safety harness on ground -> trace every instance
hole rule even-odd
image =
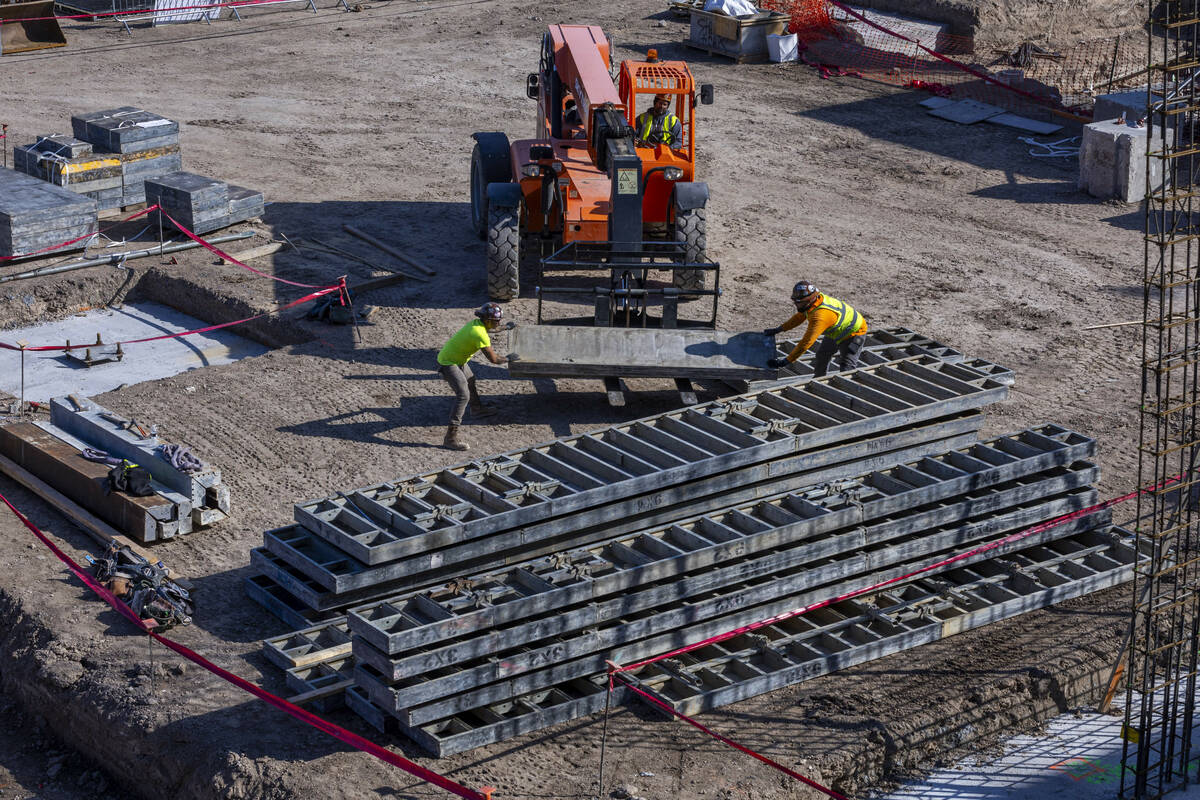
[[[194,613],[194,605],[189,589],[170,579],[168,570],[160,561],[154,564],[126,547],[113,542],[101,558],[88,557],[95,578],[119,599],[125,602],[142,619],[154,619],[158,632],[178,625],[188,625]]]

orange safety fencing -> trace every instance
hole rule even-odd
[[[797,33],[803,62],[822,69],[823,75],[848,74],[893,85],[916,88],[957,99],[968,98],[1024,113],[1050,109],[1090,117],[1094,96],[1144,84],[1147,46],[1144,34],[1134,33],[1083,42],[1054,51],[1029,42],[1011,51],[994,50],[977,51],[972,37],[948,33],[948,25],[903,18],[894,14],[850,7],[835,0],[762,0],[761,7],[790,15],[789,32]]]

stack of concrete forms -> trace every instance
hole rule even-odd
[[[14,147],[14,165],[17,170],[96,200],[100,210],[137,204],[145,201],[145,179],[176,172],[182,168],[178,123],[157,115],[130,107],[72,116],[73,135],[41,136],[35,144]]]
[[[190,472],[176,467],[160,452],[164,443],[157,436],[141,433],[136,425],[125,421],[89,400],[81,399],[79,409],[65,399],[52,398],[50,422],[23,423],[0,427],[0,453],[134,540],[145,544],[192,532],[225,519],[230,511],[230,495],[219,470],[205,463]],[[109,490],[107,477],[111,466],[83,458],[84,449],[94,449],[131,462],[151,472],[154,495],[139,497]]]
[[[97,232],[96,201],[12,170],[0,170],[0,256],[11,257],[37,252]]]
[[[556,552],[802,484],[841,478],[971,440],[981,421],[976,409],[1004,397],[1007,388],[979,371],[925,356],[794,387],[788,386],[668,413],[411,478],[379,484],[296,505],[296,524],[264,533],[264,546],[251,552],[251,563],[260,574],[247,586],[257,598],[282,610],[267,594],[312,618],[327,617],[352,605],[507,563]]]
[[[156,114],[132,107],[122,108],[73,116],[71,122],[75,137],[92,144],[101,152],[117,154],[121,164],[122,192],[121,202],[114,205],[123,206],[146,202],[145,181],[180,170],[182,165],[178,123]]]
[[[185,172],[176,172],[146,181],[146,202],[151,205],[159,205],[165,213],[194,233],[206,233],[242,221],[261,216],[265,209],[263,194],[214,179]]]
[[[355,685],[343,699],[378,726],[392,724],[436,755],[447,755],[599,711],[604,707],[606,660],[627,665],[905,575],[971,548],[1096,504],[1096,466],[1080,458],[1094,451],[1093,441],[1052,424],[865,475],[837,486],[814,485],[488,575],[474,585],[448,584],[426,592],[354,609],[349,614]],[[915,582],[805,615],[635,671],[631,676],[687,711],[703,710],[1127,580],[1136,559],[1129,533],[1111,530],[1108,513],[1101,511],[925,572]],[[921,609],[933,606],[939,616],[922,620]],[[861,631],[858,617],[873,623]]]
[[[289,687],[300,694],[321,696],[327,710],[342,701],[382,730],[395,727],[435,754],[447,755],[600,711],[606,702],[605,660],[629,664],[812,604],[907,575],[978,545],[1096,504],[1095,441],[1053,424],[834,481],[796,482],[783,491],[626,533],[351,609],[348,616],[264,643],[269,658],[287,670]],[[1099,511],[963,558],[877,592],[797,616],[635,671],[630,678],[685,713],[695,713],[1129,580],[1136,557],[1129,532],[1110,528],[1108,511]]]

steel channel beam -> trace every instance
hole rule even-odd
[[[385,726],[391,723],[412,740],[438,757],[455,754],[599,712],[608,704],[616,704],[637,697],[618,681],[611,696],[606,698],[607,677],[602,672],[587,679],[576,679],[568,685],[560,685],[501,703],[425,724],[407,725],[398,719],[380,720],[393,716],[369,699],[360,687],[351,707]],[[959,562],[956,569],[967,563],[974,565],[1042,547],[1040,534],[1032,544],[1027,540],[1002,547],[984,556]],[[1058,585],[1049,591],[1056,592],[1053,602],[1067,599],[1067,590]],[[980,625],[991,620],[986,609],[979,609],[974,621]],[[1085,533],[1089,528],[1072,523],[1070,537]],[[575,686],[596,686],[596,692],[579,691]],[[1112,568],[1123,571],[1129,568],[1122,564]],[[1123,538],[1131,536],[1127,531],[1120,531]]]
[[[643,612],[631,620],[621,619],[573,637],[561,637],[516,651],[440,670],[429,675],[392,683],[376,667],[390,663],[384,654],[372,653],[369,645],[357,638],[351,643],[357,660],[356,680],[377,703],[396,711],[450,697],[454,703],[484,705],[477,701],[487,697],[491,703],[567,679],[602,671],[607,660],[625,663],[787,611],[804,604],[906,573],[885,567],[993,536],[1083,508],[1095,501],[1095,490],[1079,489],[1046,501],[965,525],[948,526],[886,546],[852,553],[815,567],[807,566],[750,580],[724,593],[713,593],[695,601]]]
[[[1095,453],[1095,441],[1052,425],[1039,428],[865,475],[830,488],[809,487],[712,514],[683,519],[663,528],[646,530],[634,536],[593,545],[586,550],[549,558],[507,571],[481,576],[466,593],[457,582],[412,596],[401,605],[393,600],[349,611],[350,628],[377,649],[388,654],[404,652],[412,656],[416,649],[484,629],[496,640],[508,634],[496,629],[525,617],[552,613],[558,625],[566,624],[565,609],[576,603],[600,600],[605,596],[803,539],[811,539],[834,530],[1085,459]],[[723,522],[722,517],[751,518],[766,516],[754,531]],[[1021,458],[1010,454],[1023,439],[1039,453]],[[455,645],[461,658],[464,647]]]
[[[733,477],[723,477],[722,481],[737,487],[723,491],[714,488],[712,492],[687,504],[668,504],[669,492],[646,503],[655,511],[631,516],[607,525],[608,533],[618,536],[667,522],[679,517],[778,493],[819,476],[822,481],[834,481],[873,469],[890,466],[927,455],[933,456],[972,443],[983,418],[979,412],[970,412],[943,420],[937,420],[894,433],[881,435],[831,449],[844,456],[877,453],[871,457],[845,461],[824,471],[772,477],[760,482],[739,482]],[[263,548],[251,549],[251,565],[261,573],[246,579],[247,595],[295,628],[309,627],[318,618],[360,604],[389,598],[397,601],[408,597],[398,592],[415,593],[467,572],[466,583],[477,583],[486,570],[498,569],[497,564],[485,564],[472,576],[469,566],[457,564],[438,571],[423,573],[411,580],[383,584],[347,594],[331,592],[286,561]],[[497,559],[517,567],[540,556],[539,552],[518,553],[518,558]],[[946,439],[929,439],[943,429],[958,432]],[[769,464],[754,468],[754,475],[772,475]],[[890,444],[908,446],[876,453]]]
[[[424,561],[424,569],[439,567],[438,559],[427,554],[449,546],[673,485],[742,467],[972,409],[1003,399],[1008,388],[969,369],[926,357],[849,373],[839,391],[829,387],[830,378],[705,404],[663,414],[395,482],[388,491],[395,495],[392,510],[426,532],[410,535],[411,527],[400,528],[392,516],[375,521],[375,530],[342,530],[336,522],[343,499],[332,497],[295,505],[297,521],[337,544],[341,538],[371,540],[387,560],[408,557]],[[637,456],[659,461],[634,468],[630,458],[626,471],[591,454],[581,441],[594,438]],[[906,388],[906,399],[884,395],[883,387]],[[495,475],[521,484],[515,489],[495,485]],[[463,496],[463,481],[475,486],[478,497]],[[722,436],[711,423],[721,423],[726,431]],[[861,375],[877,380],[870,389]],[[975,384],[962,377],[980,378]]]
[[[1128,531],[1091,532],[1056,541],[1056,547],[1073,551],[1066,553],[1041,552],[1036,558],[1017,558],[1020,572],[1013,574],[995,565],[996,574],[986,575],[971,569],[945,574],[940,581],[916,582],[906,592],[911,599],[885,608],[857,604],[861,611],[830,624],[793,634],[784,628],[757,631],[760,642],[744,642],[712,648],[717,656],[696,651],[648,667],[633,680],[642,688],[683,714],[692,715],[1040,608],[1129,581],[1136,563],[1147,558],[1136,553],[1132,536]]]
[[[507,563],[516,563],[616,535],[735,502],[744,497],[759,497],[794,486],[849,477],[872,467],[850,462],[876,450],[957,431],[973,439],[978,417],[958,417],[891,434],[876,435],[854,443],[822,449],[778,461],[754,465],[617,502],[511,532],[504,532],[419,556],[375,566],[364,565],[307,528],[295,524],[264,533],[264,548],[330,592],[339,595],[366,589],[376,598],[433,583],[468,572],[481,571]],[[908,456],[886,451],[874,460],[879,464],[891,464]],[[342,601],[343,607],[366,599]]]

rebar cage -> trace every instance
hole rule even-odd
[[[1196,124],[1200,103],[1195,83],[1200,22],[1194,0],[1164,0],[1151,4],[1146,117],[1147,146],[1144,254],[1141,424],[1139,458],[1138,540],[1152,557],[1136,568],[1133,591],[1120,796],[1124,798],[1158,798],[1197,779],[1192,747],[1197,670],[1198,612],[1198,480],[1196,461],[1200,448],[1200,234],[1198,198]]]

